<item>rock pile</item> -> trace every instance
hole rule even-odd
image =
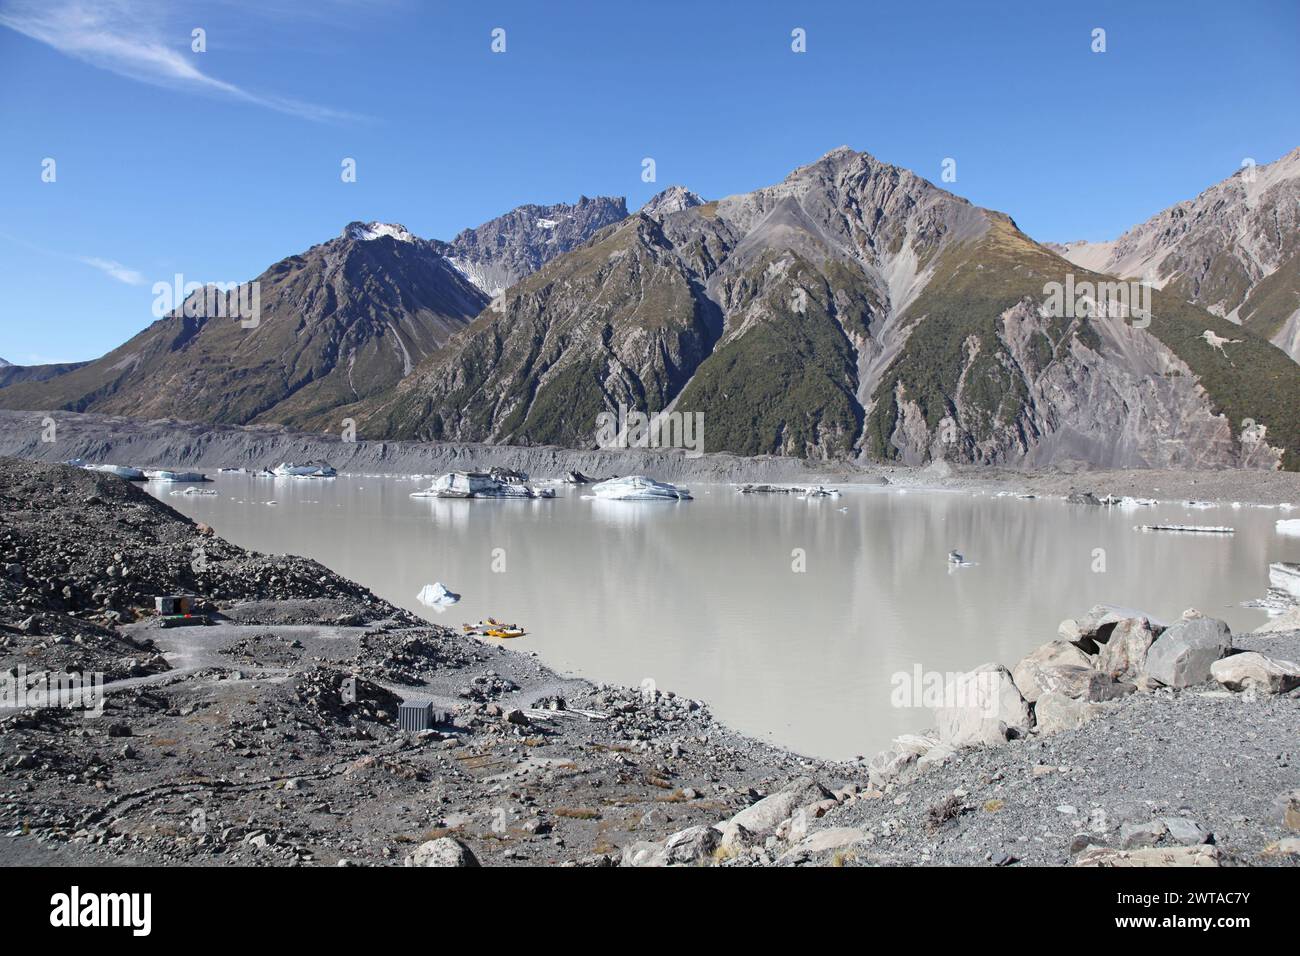
[[[1130,612],[1098,605],[1081,619],[1063,621],[1057,638],[1026,655],[1012,670],[991,663],[952,678],[937,709],[935,731],[901,736],[866,763],[869,787],[853,785],[832,794],[811,778],[799,779],[706,829],[696,826],[657,841],[641,841],[625,847],[621,862],[627,866],[779,864],[877,859],[886,862],[928,862],[931,851],[924,848],[969,815],[987,821],[1004,812],[1006,797],[973,801],[968,789],[940,790],[930,802],[914,809],[905,794],[931,777],[951,777],[937,768],[997,768],[1002,761],[1023,759],[995,755],[1011,743],[1037,749],[1058,735],[1068,735],[1076,748],[1079,733],[1106,736],[1080,728],[1099,717],[1118,714],[1126,699],[1161,700],[1161,708],[1178,705],[1178,694],[1195,688],[1209,699],[1236,691],[1245,698],[1300,694],[1300,666],[1253,650],[1236,651],[1227,625],[1191,609],[1170,626]],[[1186,813],[1160,812],[1161,801],[1084,812],[1067,799],[1054,812],[1077,832],[1066,842],[1077,866],[1219,865],[1228,860],[1211,831]],[[1300,830],[1300,790],[1279,797],[1275,820]],[[1089,772],[1081,768],[1039,763],[1028,776],[1033,782],[1058,777],[1063,783]],[[1300,841],[1288,838],[1270,844],[1259,859],[1279,859],[1300,852]],[[999,768],[976,772],[983,786],[1000,793],[1011,776]],[[881,857],[882,845],[897,845],[908,832],[918,858]],[[1017,854],[989,851],[984,862],[1003,865],[1017,862]],[[865,817],[875,821],[870,829],[850,824]],[[891,793],[901,813],[887,814]],[[1295,706],[1282,708],[1296,727]]]

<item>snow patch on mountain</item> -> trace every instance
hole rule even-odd
[[[495,297],[505,290],[500,282],[494,282],[488,274],[488,270],[484,266],[489,264],[478,263],[463,257],[453,257],[447,256],[446,261],[469,282],[489,296]]]
[[[355,222],[348,225],[344,233],[347,238],[363,241],[369,241],[385,237],[390,237],[403,242],[414,242],[418,239],[400,224],[373,222],[366,223]]]

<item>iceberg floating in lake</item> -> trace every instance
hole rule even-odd
[[[115,475],[120,478],[137,481],[146,480],[146,474],[143,470],[131,467],[108,464],[92,464],[84,463],[79,459],[69,463],[87,470]]]
[[[1158,504],[1157,499],[1143,498],[1137,498],[1129,496],[1117,496],[1109,494],[1100,499],[1102,504],[1128,509],[1133,509],[1139,507],[1153,506]]]
[[[311,463],[302,466],[287,462],[274,467],[271,473],[277,477],[312,478],[332,478],[338,476],[336,471],[331,465]]]
[[[805,500],[823,498],[837,498],[841,495],[837,489],[827,489],[822,486],[818,486],[806,490],[802,497]]]
[[[440,612],[444,609],[459,602],[461,596],[448,590],[440,581],[432,584],[426,584],[417,595],[417,600],[422,604]]]
[[[206,475],[198,472],[163,470],[150,470],[145,472],[146,479],[151,481],[166,482],[206,482],[210,480]]]
[[[644,476],[634,475],[609,480],[593,485],[591,489],[594,497],[606,500],[690,500],[692,496],[688,489],[680,489],[669,483],[656,481]]]
[[[552,498],[556,495],[554,489],[535,489],[525,484],[503,481],[489,473],[479,472],[453,472],[437,477],[428,489],[411,493],[410,498]]]
[[[833,489],[827,489],[820,485],[815,487],[791,485],[753,484],[746,483],[735,486],[737,492],[743,494],[779,494],[794,495],[804,498],[839,497],[840,491]]]
[[[1227,526],[1192,525],[1175,524],[1136,525],[1134,529],[1146,532],[1155,531],[1194,534],[1235,534],[1235,528]]]
[[[1280,519],[1276,521],[1275,528],[1277,533],[1290,536],[1300,536],[1300,519]]]

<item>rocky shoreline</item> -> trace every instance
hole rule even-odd
[[[966,677],[971,692],[936,710],[937,731],[898,739],[892,749],[856,765],[811,760],[738,735],[712,718],[705,703],[559,677],[533,657],[428,624],[309,560],[246,553],[119,478],[73,468],[0,459],[0,668],[35,685],[44,672],[99,672],[106,682],[102,716],[40,706],[0,708],[0,864],[365,865],[575,865],[1274,864],[1300,861],[1300,777],[1294,748],[1300,729],[1300,629],[1231,636],[1221,624],[1192,613],[1170,627],[1097,609],[1010,670],[991,664]],[[156,595],[193,592],[208,625],[165,628],[151,609]],[[402,701],[431,704],[436,716],[432,730],[402,731],[395,718]]]
[[[707,454],[691,459],[679,450],[574,450],[549,446],[529,447],[477,444],[365,441],[345,442],[336,436],[291,431],[281,426],[217,426],[168,420],[144,421],[122,417],[68,412],[27,412],[0,409],[0,455],[50,463],[79,459],[147,468],[217,469],[223,467],[268,468],[285,461],[327,461],[343,473],[407,475],[499,467],[527,473],[535,478],[560,477],[570,470],[598,476],[644,473],[669,482],[841,484],[882,484],[977,493],[1011,492],[1065,497],[1083,492],[1182,501],[1240,502],[1272,506],[1288,502],[1300,507],[1300,473],[1233,469],[1144,469],[1112,470],[1061,466],[1047,470],[1028,470],[1005,466],[954,466],[944,463],[913,467],[866,463],[823,462],[771,456],[747,458],[728,454]]]
[[[0,670],[38,689],[45,673],[98,672],[105,676],[102,716],[68,708],[0,707],[0,864],[373,865],[426,862],[428,842],[455,841],[455,859],[502,865],[612,865],[633,839],[654,839],[731,814],[803,773],[846,784],[854,768],[799,757],[742,736],[716,722],[701,701],[562,678],[528,655],[427,623],[309,560],[245,552],[118,477],[69,467],[0,459]],[[152,609],[156,595],[195,593],[208,625],[164,628]],[[433,729],[404,733],[396,721],[399,700],[433,704]]]
[[[1300,774],[1295,746],[1300,737],[1300,623],[1296,615],[1250,634],[1231,635],[1226,625],[1192,610],[1169,627],[1100,606],[1080,620],[1064,620],[1057,638],[1029,654],[1011,670],[991,663],[957,679],[955,704],[936,708],[937,730],[899,738],[868,764],[869,786],[820,813],[810,807],[787,823],[792,836],[802,836],[785,854],[786,861],[873,864],[1148,866],[1293,865],[1300,863]]]

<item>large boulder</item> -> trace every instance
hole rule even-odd
[[[1049,735],[1077,728],[1112,709],[1114,706],[1071,697],[1050,691],[1038,699],[1034,706],[1036,725],[1041,734]]]
[[[451,837],[442,837],[422,844],[404,859],[404,865],[410,867],[478,867],[479,863],[473,853],[466,845]]]
[[[1165,825],[1168,838],[1180,844],[1187,845],[1197,845],[1212,842],[1213,834],[1194,820],[1186,817],[1175,816],[1162,818],[1161,822]]]
[[[1055,693],[1084,701],[1107,701],[1134,692],[1134,685],[1116,681],[1107,675],[1093,668],[1070,665],[1043,668],[1037,675],[1037,680],[1045,693]]]
[[[850,827],[835,827],[819,830],[801,839],[778,859],[779,864],[789,862],[797,858],[832,851],[838,851],[870,839],[870,834],[862,829]]]
[[[1108,641],[1111,632],[1118,623],[1131,615],[1121,609],[1105,605],[1095,605],[1082,619],[1066,619],[1058,626],[1058,632],[1063,639],[1073,643],[1088,654],[1097,654],[1100,646]]]
[[[698,865],[709,860],[721,841],[721,833],[709,825],[699,825],[672,834],[664,843],[664,852],[669,865]]]
[[[667,865],[662,841],[636,841],[623,847],[620,865],[627,867],[654,867]]]
[[[1167,686],[1181,688],[1200,684],[1210,680],[1212,664],[1226,655],[1231,648],[1231,632],[1224,621],[1205,617],[1194,617],[1181,619],[1162,633],[1149,648],[1144,669],[1145,674]]]
[[[1257,652],[1250,651],[1230,655],[1211,663],[1211,674],[1216,681],[1234,691],[1252,690],[1259,693],[1277,694],[1289,691],[1300,685],[1300,665],[1291,661],[1271,658]]]
[[[1111,632],[1109,639],[1100,649],[1094,667],[1116,680],[1134,681],[1141,675],[1150,648],[1157,637],[1157,631],[1146,618],[1129,618],[1117,623]]]
[[[1120,845],[1122,849],[1131,849],[1157,846],[1168,833],[1168,828],[1162,820],[1149,820],[1140,822],[1125,823],[1121,825],[1119,833]]]
[[[874,755],[868,763],[869,782],[874,787],[880,788],[902,776],[910,769],[918,765],[920,760],[937,746],[938,742],[936,736],[905,734],[894,739],[890,748]]]
[[[1013,669],[1012,676],[1016,686],[1025,700],[1031,703],[1051,688],[1044,685],[1044,670],[1064,665],[1087,668],[1092,666],[1092,659],[1077,646],[1065,640],[1057,640],[1042,645],[1023,658]]]
[[[731,817],[728,823],[737,824],[752,834],[765,834],[773,830],[793,813],[795,809],[833,796],[828,790],[815,780],[807,776],[794,779],[785,789],[760,800]]]
[[[677,832],[660,842],[638,841],[624,848],[620,865],[632,867],[656,867],[701,865],[710,862],[722,839],[722,834],[714,826],[698,825]]]
[[[868,780],[872,787],[881,788],[903,775],[904,771],[915,765],[918,759],[918,754],[910,751],[902,751],[892,748],[880,752],[873,756],[868,763]]]
[[[743,826],[732,821],[728,820],[720,824],[715,824],[714,828],[719,830],[720,838],[719,847],[724,850],[733,851],[761,842],[757,836]]]
[[[1075,858],[1074,865],[1081,867],[1217,867],[1221,865],[1221,852],[1215,845],[1198,845],[1160,848],[1125,850],[1102,847],[1088,847]]]
[[[945,686],[943,706],[936,709],[936,723],[940,743],[951,746],[996,745],[1012,738],[1025,736],[1034,723],[1029,706],[1017,688],[1009,671],[1001,665],[990,663],[958,676]]]

